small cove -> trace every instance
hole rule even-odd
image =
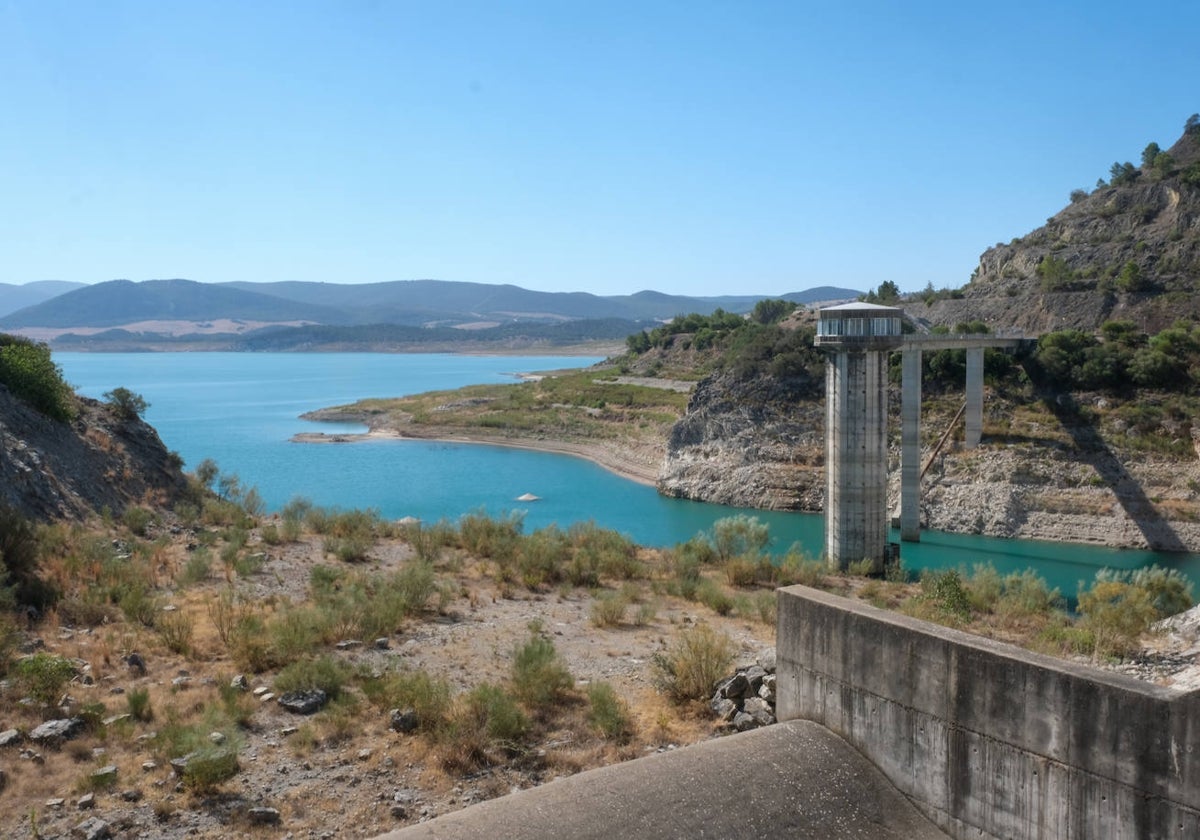
[[[302,412],[370,397],[386,397],[493,382],[515,382],[517,373],[586,366],[600,360],[595,357],[337,353],[135,353],[113,354],[56,353],[53,358],[80,393],[97,398],[114,387],[127,387],[151,403],[146,415],[168,447],[180,453],[190,469],[206,457],[258,488],[273,511],[298,495],[324,506],[374,508],[387,518],[413,516],[426,521],[453,520],[479,509],[493,515],[522,512],[527,530],[590,520],[651,546],[670,546],[709,528],[716,519],[745,511],[769,525],[777,554],[797,542],[812,557],[821,554],[824,520],[817,514],[752,511],[662,497],[653,489],[619,477],[587,461],[565,455],[494,446],[429,441],[379,440],[353,444],[309,445],[289,441],[297,432],[357,432],[361,426],[300,421]],[[1200,556],[1117,550],[1089,546],[925,532],[920,543],[904,543],[901,557],[908,568],[970,567],[989,562],[1004,573],[1032,567],[1069,597],[1101,567],[1134,568],[1157,561],[1200,581]],[[541,497],[536,503],[517,502],[524,492]]]

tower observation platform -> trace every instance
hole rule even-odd
[[[844,570],[850,563],[869,559],[880,570],[888,552],[887,475],[886,463],[888,406],[887,379],[889,352],[902,352],[901,459],[900,531],[902,540],[919,540],[920,418],[922,354],[925,350],[966,349],[966,448],[979,445],[982,430],[983,354],[987,347],[1014,349],[1027,339],[1022,336],[986,334],[931,335],[902,333],[903,312],[900,308],[858,302],[820,309],[815,345],[829,354],[826,372],[826,520],[825,553],[828,563]]]

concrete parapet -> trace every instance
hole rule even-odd
[[[780,589],[777,648],[779,719],[812,719],[845,738],[868,757],[939,826],[956,838],[1188,838],[1200,836],[1200,692],[1185,694],[934,625],[803,587]]]

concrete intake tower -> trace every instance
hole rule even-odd
[[[887,484],[887,410],[888,352],[902,346],[901,309],[860,302],[820,309],[815,345],[830,354],[826,376],[826,516],[825,555],[829,562],[844,570],[850,563],[866,559],[881,568],[887,548],[886,490]]]

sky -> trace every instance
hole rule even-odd
[[[905,291],[962,286],[985,249],[1033,230],[1067,204],[1071,189],[1093,187],[1115,161],[1137,161],[1148,141],[1169,148],[1200,104],[1200,2],[1169,0],[1145,7],[1099,0],[1072,2],[827,2],[596,0],[181,2],[129,0],[0,0],[0,283],[185,278],[204,282],[297,280],[351,283],[430,278],[615,295],[647,289],[686,295],[781,294],[827,284],[866,290],[888,279]]]

